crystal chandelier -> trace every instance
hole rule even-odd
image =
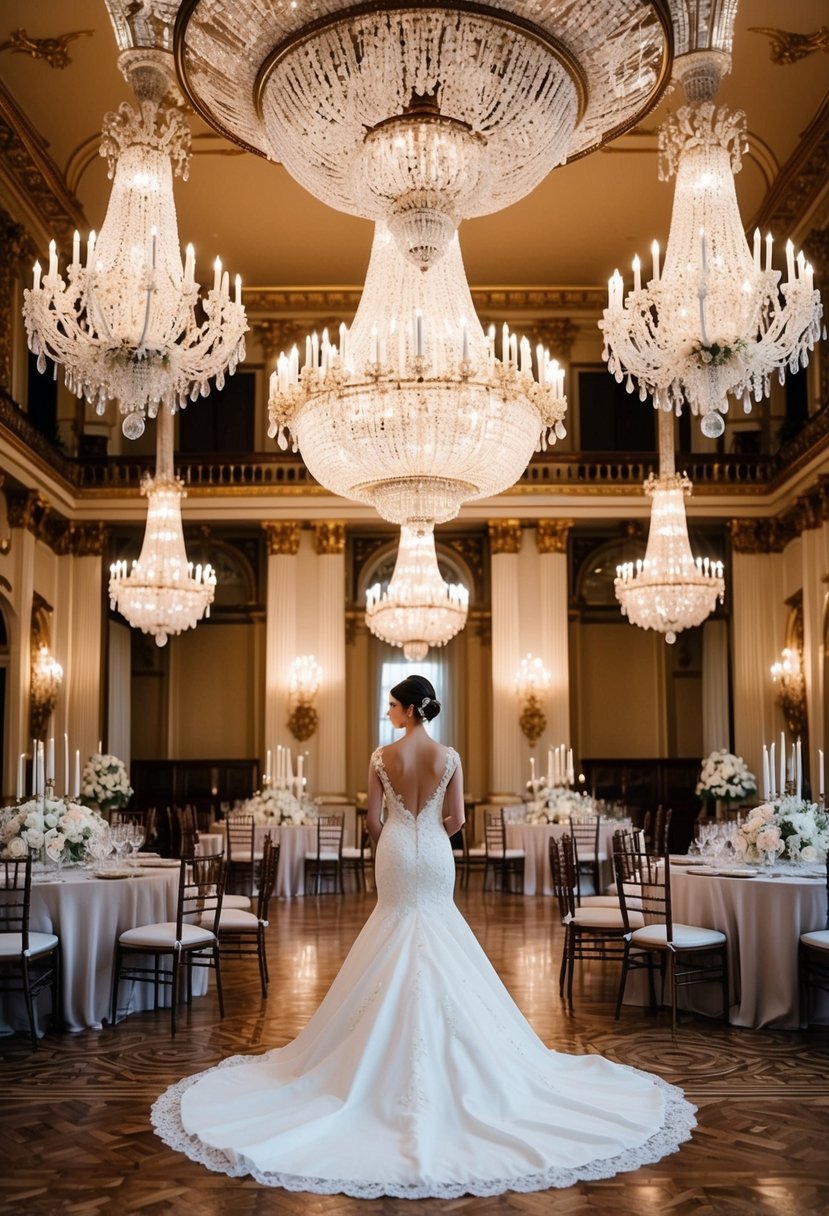
[[[328,0],[324,7],[223,0],[193,0],[180,8],[175,34],[177,65],[187,98],[209,123],[246,148],[280,162],[301,185],[331,207],[387,224],[405,255],[424,268],[442,256],[460,220],[496,211],[524,197],[559,163],[592,150],[631,126],[654,104],[665,84],[671,35],[667,6],[654,0],[605,0],[599,22],[590,6],[513,0],[508,4],[386,2],[355,7],[346,0]]]
[[[451,584],[444,581],[437,563],[433,530],[429,529],[419,534],[404,526],[401,531],[397,557],[392,577],[384,593],[379,582],[366,591],[366,623],[371,633],[392,645],[402,647],[406,659],[412,661],[424,660],[430,647],[444,645],[464,627],[467,618],[469,594],[463,584]]]
[[[745,412],[769,394],[772,373],[781,379],[807,365],[809,353],[820,336],[822,308],[819,293],[814,289],[812,268],[788,241],[786,282],[780,285],[781,274],[772,268],[772,236],[767,235],[764,248],[759,231],[754,232],[752,249],[746,241],[733,182],[746,146],[745,114],[715,107],[713,99],[722,74],[730,69],[730,55],[712,48],[683,55],[675,61],[675,74],[682,82],[688,102],[660,128],[660,179],[676,178],[671,225],[662,271],[658,243],[652,245],[653,275],[644,287],[638,255],[633,261],[633,290],[625,296],[622,276],[616,270],[609,282],[609,304],[600,323],[604,333],[603,356],[619,384],[626,378],[629,393],[637,382],[641,401],[651,394],[655,408],[674,409],[679,416],[684,404],[701,417],[702,432],[712,439],[722,434],[730,397],[741,400]]]
[[[98,237],[91,231],[84,264],[81,260],[80,237],[76,231],[66,280],[60,273],[55,241],[51,241],[49,265],[45,278],[36,262],[33,287],[25,291],[23,312],[31,350],[42,373],[49,359],[64,366],[67,387],[103,414],[107,400],[118,399],[124,435],[132,440],[143,434],[146,416],[154,417],[162,404],[173,410],[209,393],[211,378],[221,390],[226,370],[231,375],[245,354],[243,336],[247,328],[238,275],[232,300],[228,276],[216,259],[212,289],[200,299],[192,245],[182,266],[173,193],[173,173],[187,178],[190,134],[181,112],[161,104],[171,85],[169,53],[144,49],[124,52],[118,63],[138,97],[138,110],[125,103],[105,117],[100,153],[106,157],[113,184],[105,219]]]
[[[215,593],[216,577],[211,564],[196,565],[188,561],[184,544],[180,502],[185,493],[182,484],[173,471],[173,417],[167,409],[162,409],[157,418],[157,459],[155,476],[145,481],[141,491],[148,497],[147,524],[140,554],[129,570],[125,560],[117,561],[110,566],[109,592],[111,609],[119,611],[131,626],[154,636],[157,646],[164,647],[169,637],[194,627],[208,612]]]
[[[614,586],[623,613],[631,624],[664,633],[666,642],[673,643],[678,632],[702,623],[712,612],[718,599],[722,602],[724,594],[723,562],[692,556],[688,534],[684,499],[691,493],[692,485],[686,475],[676,475],[674,466],[673,417],[671,411],[659,410],[660,471],[658,477],[651,475],[644,484],[645,493],[651,498],[651,518],[645,558],[619,565]]]
[[[535,450],[565,435],[564,372],[541,346],[533,356],[528,342],[502,329],[497,343],[494,327],[485,335],[475,313],[455,233],[444,256],[425,274],[401,254],[386,229],[378,225],[362,297],[352,327],[340,326],[338,346],[332,343],[327,332],[307,338],[302,369],[297,348],[279,358],[269,391],[270,433],[284,450],[290,439],[317,480],[338,495],[370,503],[388,521],[422,530],[455,517],[464,501],[497,494],[517,481]]]

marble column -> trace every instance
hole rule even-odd
[[[518,723],[519,712],[516,701],[514,679],[521,657],[519,619],[520,598],[519,583],[519,555],[521,547],[522,530],[519,520],[499,520],[488,523],[491,552],[491,589],[492,678],[491,793],[522,793],[521,757],[523,740]]]
[[[316,655],[323,673],[317,704],[319,719],[317,746],[317,792],[324,795],[343,796],[346,792],[346,716],[349,710],[346,697],[345,660],[345,524],[341,521],[323,521],[314,524],[316,552],[318,556],[318,642]]]
[[[289,666],[297,654],[296,630],[297,588],[297,558],[300,540],[300,525],[297,521],[264,522],[268,553],[266,614],[264,736],[261,745],[261,770],[264,775],[267,749],[275,753],[278,744],[287,742],[287,722],[289,714]]]
[[[573,520],[541,520],[536,527],[536,541],[539,557],[539,571],[538,594],[540,609],[541,641],[541,655],[552,676],[546,711],[547,723],[546,736],[554,745],[571,743],[570,707],[568,606],[568,575],[567,542]],[[541,756],[542,770],[547,761]]]

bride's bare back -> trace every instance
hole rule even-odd
[[[404,806],[415,816],[419,813],[439,785],[446,767],[447,748],[433,741],[422,729],[383,748],[383,760],[389,780]]]

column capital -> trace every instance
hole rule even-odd
[[[298,552],[300,540],[300,523],[295,521],[262,522],[262,527],[266,537],[268,556],[285,555],[295,556]]]
[[[313,524],[315,535],[315,547],[317,555],[338,555],[344,553],[346,534],[346,525],[344,521],[318,521]]]
[[[488,520],[488,528],[491,551],[493,555],[508,553],[513,554],[519,553],[521,548],[522,534],[521,520],[516,519]]]
[[[773,519],[738,518],[729,520],[729,527],[732,549],[735,553],[749,555],[768,554],[782,551],[796,533],[784,522]]]
[[[567,550],[568,534],[574,523],[573,519],[546,519],[537,521],[536,526],[536,543],[539,554],[565,554]]]

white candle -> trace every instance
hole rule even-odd
[[[637,254],[634,258],[632,263],[634,276],[634,291],[637,292],[641,290],[641,262]]]
[[[96,243],[96,233],[94,229],[89,232],[87,251],[87,270],[93,269],[93,261]]]
[[[300,753],[297,759],[297,794],[301,796],[304,782],[304,756]]]
[[[241,276],[237,274],[234,281],[235,287],[235,303],[237,306],[241,305],[241,299],[242,285]]]
[[[824,766],[824,751],[818,748],[818,795],[820,799],[824,799],[825,793]]]
[[[54,736],[49,736],[46,757],[46,770],[45,775],[46,781],[54,784],[55,778],[55,745]]]
[[[660,275],[660,247],[658,241],[654,240],[652,243],[651,248],[653,263],[653,279],[658,282]]]
[[[291,752],[290,748],[285,748],[286,778],[288,783],[292,782],[294,777],[293,770]]]
[[[785,767],[786,763],[785,744],[785,733],[781,731],[780,740],[779,781],[778,793],[781,798],[785,794],[786,778]]]
[[[74,768],[73,796],[76,800],[80,794],[80,752],[77,748],[75,751]]]
[[[572,748],[568,750],[567,767],[567,781],[569,785],[574,784],[574,774],[573,753]]]
[[[776,746],[773,741],[770,746],[769,769],[769,798],[774,799],[776,795],[775,785],[776,775]]]
[[[70,794],[70,777],[69,744],[68,733],[64,732],[64,789],[67,796]]]
[[[788,240],[786,244],[787,276],[789,282],[793,282],[795,278],[794,246],[791,240]]]
[[[531,788],[533,788],[535,781],[535,758],[531,756],[530,759]]]
[[[796,796],[799,801],[802,797],[802,748],[801,741],[798,739],[795,746],[795,770]]]
[[[272,750],[268,748],[266,755],[266,767],[265,776],[270,780],[272,776]]]
[[[25,759],[25,753],[20,753],[18,761],[16,799],[18,803],[22,802],[24,789]]]
[[[753,240],[753,254],[754,268],[758,273],[761,269],[761,236],[759,228],[755,228]]]
[[[40,290],[42,269],[38,259],[34,264],[33,271],[34,275],[33,286],[34,291]]]
[[[793,742],[788,762],[788,781],[793,784],[795,780],[795,758],[796,748]]]
[[[768,801],[770,796],[769,773],[769,755],[767,746],[764,743],[763,748],[763,793],[764,801]]]
[[[765,269],[767,273],[772,270],[772,259],[773,237],[771,233],[769,232],[766,237],[766,256]]]
[[[37,742],[36,765],[36,797],[41,797],[45,791],[44,766],[44,745],[42,741]]]
[[[213,290],[217,292],[219,291],[221,282],[222,266],[220,257],[216,257],[214,264],[214,279]]]
[[[58,267],[56,248],[56,244],[54,240],[51,240],[49,246],[49,276],[52,277],[56,276]]]
[[[80,235],[78,230],[76,229],[73,235],[73,246],[72,265],[78,265],[80,260]]]
[[[102,740],[99,739],[98,743],[97,744],[97,752],[98,756],[103,754]]]
[[[553,780],[553,750],[552,746],[548,746],[547,767],[547,786],[552,787],[554,783]]]
[[[34,738],[32,741],[32,758],[30,791],[34,798],[37,794],[37,752],[38,746],[37,742]]]

